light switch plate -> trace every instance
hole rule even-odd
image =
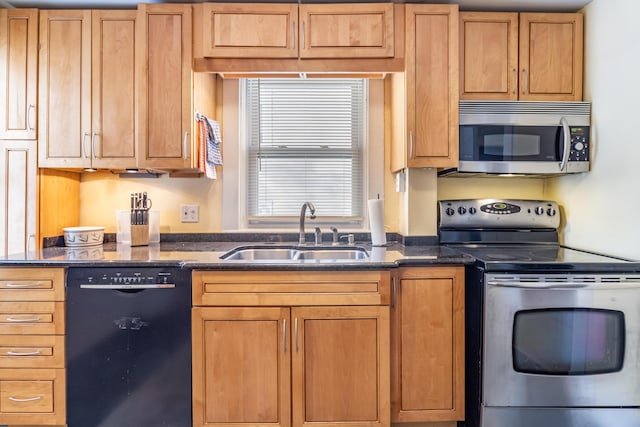
[[[199,205],[181,205],[181,223],[195,223],[199,222]]]

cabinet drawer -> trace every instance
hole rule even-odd
[[[58,335],[0,335],[0,367],[5,368],[64,368],[64,336]]]
[[[64,269],[40,268],[0,268],[0,301],[64,301]]]
[[[365,271],[324,272],[312,271],[193,271],[193,305],[198,306],[261,306],[284,305],[388,305],[390,301],[390,273],[386,271]]]
[[[42,425],[64,425],[66,418],[65,395],[65,379],[64,370],[60,369],[0,369],[0,423],[13,425],[17,424]]]
[[[5,413],[44,413],[53,411],[53,381],[4,381],[0,382],[0,412]]]
[[[44,335],[48,334],[55,335],[63,335],[65,329],[64,302],[0,302],[0,335]]]

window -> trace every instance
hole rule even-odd
[[[367,81],[363,79],[246,79],[241,82],[241,110],[244,115],[242,126],[246,141],[246,208],[248,224],[287,222],[298,218],[302,204],[307,200],[315,204],[317,217],[340,222],[361,222],[364,216],[366,188]]]

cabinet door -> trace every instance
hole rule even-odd
[[[136,11],[112,11],[94,10],[92,16],[92,123],[91,144],[92,166],[96,168],[136,168],[137,133],[136,114],[137,108],[135,96],[137,92],[135,60],[135,33]]]
[[[365,427],[389,425],[389,306],[362,306],[358,307],[301,307],[292,309],[293,331],[292,364],[293,426],[307,425],[316,427],[351,426]]]
[[[141,4],[138,9],[137,30],[137,40],[140,48],[137,62],[139,90],[139,166],[143,168],[179,169],[192,167],[194,158],[191,148],[193,144],[191,107],[192,63],[191,5],[169,4],[159,4],[153,5]]]
[[[73,10],[42,10],[40,14],[39,98],[39,167],[84,168],[91,166],[90,150],[91,128],[91,42],[91,11]]]
[[[0,104],[0,139],[37,139],[36,130],[37,113],[36,109],[37,97],[38,14],[37,9],[0,9],[0,83],[0,99],[6,100]]]
[[[203,53],[205,57],[237,58],[294,58],[298,56],[297,32],[298,4],[272,4],[206,3],[202,5],[202,19],[202,33],[196,32],[196,36],[203,45]]]
[[[458,160],[458,12],[456,5],[422,5],[406,4],[406,99],[408,142],[407,167],[456,167]]]
[[[291,358],[289,308],[193,308],[193,426],[273,427],[290,425],[290,386]]]
[[[583,15],[578,13],[520,13],[519,61],[521,72],[520,81],[520,100],[558,100],[578,101],[582,100],[583,27]]]
[[[518,96],[517,78],[518,74],[518,13],[460,12],[460,99],[469,99],[516,100]]]
[[[381,58],[394,56],[394,8],[393,3],[375,3],[371,4],[300,4],[299,9],[301,26],[300,57],[305,58]]]
[[[392,420],[398,422],[443,421],[464,420],[464,267],[404,268],[400,273],[400,285],[392,317]]]
[[[0,170],[0,256],[16,253],[23,253],[36,249],[36,202],[37,156],[36,141],[8,141],[0,140],[0,162],[3,166]]]

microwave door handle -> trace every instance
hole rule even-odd
[[[564,139],[564,146],[562,160],[560,164],[560,171],[564,171],[567,165],[568,160],[570,151],[571,143],[571,136],[570,131],[569,124],[565,117],[561,117],[560,123],[563,129]]]

